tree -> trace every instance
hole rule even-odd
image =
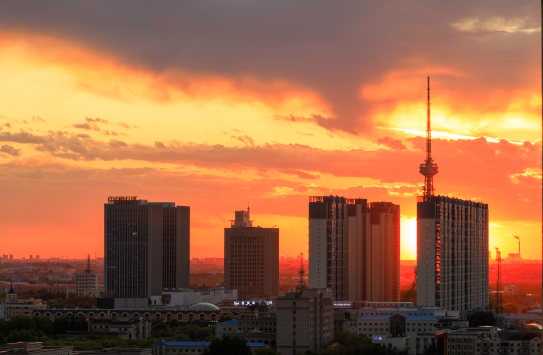
[[[422,355],[437,355],[437,348],[435,343],[433,342],[432,342],[423,350]]]
[[[238,337],[230,337],[226,336],[221,339],[216,339],[212,342],[210,344],[208,348],[204,350],[203,355],[252,355],[250,348],[247,344],[246,341]]]
[[[261,348],[263,349],[259,349],[256,354],[259,355],[282,355],[279,353],[275,350],[271,348]]]
[[[480,312],[475,312],[467,317],[469,324],[470,327],[487,326],[496,326],[496,320],[495,316],[492,312],[488,312],[478,311]]]

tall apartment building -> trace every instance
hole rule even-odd
[[[271,228],[253,227],[250,218],[250,211],[248,207],[247,211],[235,211],[235,219],[231,221],[231,228],[224,228],[224,285],[225,289],[238,289],[238,299],[245,300],[251,298],[273,299],[279,295],[279,228]]]
[[[347,205],[345,197],[333,196],[315,196],[309,198],[309,277],[308,288],[331,288],[334,300],[346,300],[348,297],[348,279],[347,246],[348,242],[347,227]]]
[[[178,206],[170,202],[149,202],[145,200],[139,200],[135,197],[109,197],[108,202],[104,207],[104,277],[105,289],[115,298],[122,298],[141,299],[148,298],[152,295],[161,295],[163,290],[172,290],[190,287],[190,207]]]
[[[489,269],[488,261],[489,239],[489,214],[488,205],[481,203],[442,196],[427,196],[419,198],[417,205],[417,306],[435,306],[463,312],[481,310],[488,310],[488,297]]]
[[[290,292],[277,298],[276,307],[277,329],[277,351],[284,355],[290,354],[303,353],[310,350],[316,353],[322,352],[324,347],[330,343],[333,337],[334,325],[333,292],[329,289],[315,289],[307,288],[294,292]]]
[[[366,199],[347,199],[348,221],[347,225],[348,233],[348,299],[353,301],[398,302],[400,298],[400,206],[389,202],[373,202],[368,204]]]

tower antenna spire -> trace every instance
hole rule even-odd
[[[430,78],[428,75],[427,82],[428,83],[427,90],[427,118],[426,141],[426,161],[422,164],[420,164],[419,172],[425,177],[425,181],[423,191],[423,201],[429,201],[430,197],[434,195],[433,176],[438,173],[438,169],[437,164],[434,164],[431,155],[431,119],[430,96]]]
[[[427,81],[428,79],[427,94],[427,124],[426,137],[427,143],[426,141],[427,155],[427,160],[432,161],[431,154],[431,119],[430,98],[430,78],[428,75]]]

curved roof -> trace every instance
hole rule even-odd
[[[201,311],[220,311],[220,308],[212,304],[208,303],[195,303],[197,304],[193,304],[187,307],[188,310]]]
[[[13,284],[11,284],[11,286],[8,292],[6,293],[9,294],[15,294],[15,292],[13,288]]]

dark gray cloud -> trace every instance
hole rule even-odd
[[[163,1],[121,0],[113,2],[75,2],[63,0],[51,4],[37,1],[6,1],[0,3],[0,30],[30,32],[64,38],[107,53],[126,63],[159,73],[168,68],[179,68],[193,73],[216,74],[234,78],[250,76],[266,80],[282,79],[313,90],[326,99],[330,105],[335,119],[316,120],[327,129],[363,133],[370,130],[372,102],[359,98],[361,84],[379,81],[388,71],[453,67],[464,75],[457,76],[440,73],[421,73],[421,86],[412,87],[409,94],[424,102],[424,75],[429,74],[437,78],[436,91],[447,89],[463,93],[467,98],[477,96],[481,109],[485,109],[485,94],[490,89],[507,91],[520,86],[537,86],[538,76],[533,73],[539,66],[539,34],[519,31],[539,26],[539,3],[533,2],[483,0],[477,1],[462,0],[451,2],[426,0],[403,2],[376,1],[340,1],[328,2],[275,0],[271,1],[234,0],[226,2],[192,1]],[[510,25],[519,19],[523,20],[518,30],[499,31],[500,23]]]
[[[17,149],[9,145],[2,145],[0,148],[0,152],[5,153],[14,157],[17,157],[21,155],[21,149]]]

